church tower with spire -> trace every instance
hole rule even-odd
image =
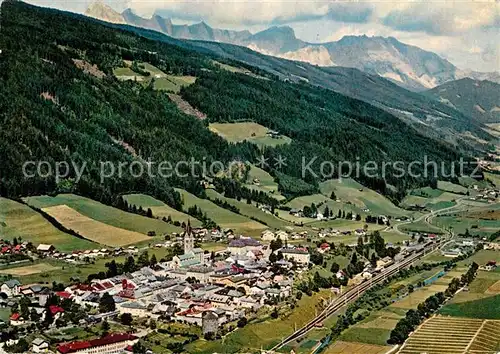
[[[184,236],[184,254],[187,254],[193,251],[194,247],[194,237],[190,223],[190,220],[188,220],[188,223],[185,229]]]

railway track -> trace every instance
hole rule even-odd
[[[320,323],[337,312],[342,308],[355,300],[373,286],[379,284],[387,278],[397,273],[401,269],[405,268],[428,253],[440,247],[447,242],[443,239],[440,243],[428,245],[418,252],[410,255],[401,261],[390,266],[369,280],[362,283],[346,292],[336,299],[330,304],[316,317],[300,329],[284,339],[278,344],[269,350],[268,352],[276,351],[285,345],[303,336],[313,329],[318,323]]]

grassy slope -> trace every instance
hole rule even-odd
[[[467,188],[463,186],[459,185],[446,181],[438,181],[438,188],[444,191],[446,191],[459,194],[464,194],[467,192]]]
[[[131,80],[131,77],[135,77],[137,81],[142,82],[146,87],[154,78],[154,88],[157,90],[163,90],[171,92],[178,93],[181,88],[192,84],[196,81],[196,77],[190,76],[184,76],[168,75],[156,67],[148,63],[144,62],[139,64],[143,65],[146,71],[150,72],[151,76],[144,76],[134,72],[130,67],[120,67],[113,70],[114,75],[119,79],[124,80]],[[125,63],[129,65],[131,63]]]
[[[440,314],[445,315],[452,316],[473,318],[492,319],[500,320],[500,311],[492,311],[492,309],[500,309],[500,294],[495,296],[486,298],[462,303],[451,303],[446,305],[440,310]]]
[[[262,169],[254,165],[251,165],[247,182],[246,187],[260,191],[268,193],[272,196],[278,200],[283,200],[285,197],[281,195],[278,191],[278,184],[274,180],[274,179],[269,173]],[[252,184],[254,179],[259,179],[259,185]]]
[[[44,196],[24,198],[28,204],[41,208],[59,205],[66,205],[76,210],[80,213],[88,217],[113,226],[146,234],[150,231],[155,231],[157,235],[174,232],[180,232],[181,229],[157,219],[153,219],[120,210],[80,196],[69,194],[62,194],[55,197]]]
[[[201,222],[193,217],[189,215],[174,209],[166,204],[150,196],[142,194],[131,194],[129,195],[125,195],[124,198],[130,205],[142,206],[143,210],[151,209],[153,213],[153,216],[162,218],[170,216],[174,221],[184,222],[188,222],[189,219],[192,226],[196,227],[201,226]]]
[[[273,215],[265,212],[258,208],[257,208],[255,204],[248,204],[244,201],[239,201],[235,199],[228,198],[218,193],[214,190],[207,190],[207,195],[212,199],[218,198],[224,201],[226,201],[230,204],[235,206],[239,209],[241,214],[248,217],[253,217],[262,222],[270,228],[282,229],[287,226],[291,226],[292,224],[284,220],[280,219]]]
[[[349,202],[361,209],[367,208],[370,209],[370,213],[395,216],[408,215],[410,212],[397,207],[385,197],[374,191],[363,186],[354,180],[348,178],[343,180],[333,179],[324,182],[320,184],[320,189],[322,194],[330,197],[332,191],[334,191],[337,198],[344,202]]]
[[[292,140],[285,136],[281,136],[278,138],[267,137],[267,133],[269,129],[259,124],[251,122],[241,122],[237,123],[212,123],[209,125],[209,129],[231,142],[240,142],[246,140],[261,146],[275,146],[283,144],[289,144]]]
[[[97,244],[65,233],[59,230],[55,227],[40,214],[23,204],[8,199],[0,198],[0,238],[11,239],[15,237],[22,237],[23,240],[32,242],[36,245],[42,243],[51,244],[61,251],[70,251],[78,249],[93,249],[97,247]]]
[[[261,231],[267,228],[265,225],[252,220],[245,216],[237,214],[218,206],[209,200],[199,198],[181,189],[176,189],[181,195],[184,201],[184,208],[186,209],[196,204],[210,218],[223,228],[229,228],[241,233],[247,233],[253,236],[259,235]]]

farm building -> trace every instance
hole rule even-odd
[[[37,248],[37,251],[47,253],[49,253],[55,250],[55,247],[53,245],[45,244],[39,244]]]

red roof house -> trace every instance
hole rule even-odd
[[[54,305],[50,305],[49,307],[49,311],[50,309],[52,315],[56,315],[58,313],[64,313],[64,309],[61,307]]]
[[[77,341],[66,343],[59,344],[57,347],[58,351],[63,354],[73,353],[87,349],[96,348],[100,347],[114,344],[123,343],[123,349],[127,348],[131,343],[129,342],[135,341],[139,338],[131,334],[125,333],[114,333],[101,338],[85,341]]]
[[[68,299],[72,298],[72,294],[68,293],[70,292],[64,291],[61,291],[54,293],[61,298],[65,298]]]

